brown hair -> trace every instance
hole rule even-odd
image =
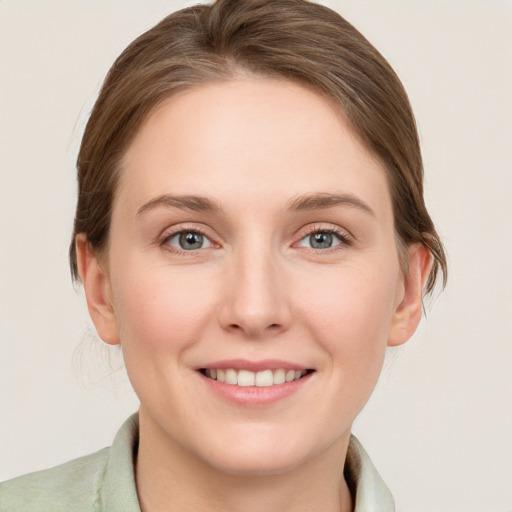
[[[447,265],[444,249],[423,200],[423,167],[415,120],[404,88],[387,61],[354,27],[332,10],[305,0],[219,0],[211,6],[201,5],[176,11],[131,43],[115,62],[107,76],[86,127],[78,157],[78,199],[70,257],[72,276],[78,279],[74,236],[83,232],[95,250],[100,253],[107,244],[113,204],[119,179],[120,160],[142,124],[159,104],[177,89],[215,81],[229,80],[243,74],[285,78],[308,86],[331,99],[339,106],[356,133],[385,167],[391,192],[399,251],[403,257],[404,247],[417,241],[431,252],[433,265],[426,288],[427,293],[432,291],[440,270],[446,282]]]

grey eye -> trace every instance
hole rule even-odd
[[[201,233],[193,231],[183,231],[178,233],[177,233],[169,238],[167,243],[173,247],[181,250],[188,251],[197,250],[209,247],[212,245],[211,241]]]
[[[309,240],[312,248],[321,249],[327,248],[331,247],[333,242],[333,238],[332,234],[319,232],[314,234],[310,235]]]
[[[336,246],[341,244],[341,240],[339,236],[333,233],[326,231],[318,231],[305,237],[300,241],[298,245],[302,247],[309,247],[315,249],[328,249]]]

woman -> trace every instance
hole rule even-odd
[[[83,284],[91,317],[102,340],[122,347],[128,374],[141,403],[139,412],[123,425],[111,448],[52,469],[6,482],[0,489],[0,510],[260,510],[393,511],[393,499],[360,444],[350,435],[351,425],[375,387],[387,346],[405,343],[420,321],[423,293],[432,291],[439,271],[446,272],[444,252],[423,201],[421,157],[413,115],[401,83],[381,55],[346,21],[329,9],[301,0],[220,0],[212,6],[197,6],[173,14],[131,44],[111,68],[88,123],[78,158],[79,195],[70,255],[72,274]]]

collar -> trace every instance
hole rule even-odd
[[[103,484],[100,489],[99,496],[102,505],[101,510],[112,512],[141,512],[137,495],[134,471],[139,438],[139,431],[138,414],[136,413],[127,419],[118,432],[110,449],[108,460],[103,478]]]
[[[373,464],[365,450],[355,436],[351,435],[349,443],[344,471],[346,479],[353,496],[354,504],[354,512],[395,512],[394,500],[389,490]]]

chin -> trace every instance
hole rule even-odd
[[[255,451],[251,453],[242,453],[234,450],[230,454],[225,453],[214,460],[212,465],[219,471],[236,476],[248,477],[251,476],[271,476],[285,473],[292,470],[300,464],[301,460],[297,454],[277,453],[271,450],[267,452],[259,451]]]
[[[217,439],[211,446],[207,453],[203,453],[209,464],[218,470],[229,474],[241,476],[260,476],[281,474],[292,470],[311,458],[323,451],[323,447],[311,445],[311,440],[317,436],[303,436],[295,437],[289,432],[284,432],[280,429],[244,429],[243,434],[225,436],[223,440]]]

